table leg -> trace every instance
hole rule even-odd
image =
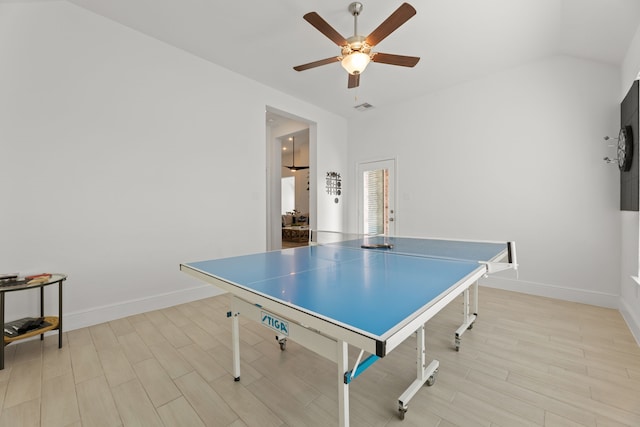
[[[41,286],[40,289],[40,317],[44,317],[44,286]],[[42,341],[44,338],[44,334],[40,334],[40,340]]]
[[[477,318],[478,312],[479,296],[479,292],[478,290],[479,286],[478,281],[476,281],[473,286],[474,292],[474,294],[473,299],[474,297],[473,306],[473,313]]]
[[[425,335],[424,325],[417,330],[416,335],[417,340],[416,345],[416,359],[417,361],[416,366],[417,370],[416,374],[416,378],[420,380],[426,380],[424,371],[425,363],[426,350]]]
[[[464,291],[463,299],[464,297],[464,308],[463,310],[464,314],[463,323],[467,322],[469,318],[470,309],[469,302],[469,289],[468,289]]]
[[[399,409],[399,415],[401,419],[404,419],[405,413],[407,412],[409,400],[418,392],[425,383],[429,386],[433,385],[435,382],[439,366],[439,360],[432,360],[427,367],[426,364],[426,349],[424,324],[416,332],[416,343],[417,353],[416,351],[417,367],[416,378],[413,382],[398,399]]]
[[[478,285],[477,281],[471,286],[474,286],[474,309],[472,315],[470,311],[469,287],[463,291],[463,322],[461,326],[456,330],[455,335],[455,347],[456,351],[459,351],[461,343],[461,338],[463,333],[467,330],[472,329],[474,323],[477,317]]]
[[[240,360],[239,337],[239,321],[238,317],[239,313],[230,313],[232,318],[232,340],[233,362],[233,376],[235,381],[240,381]]]
[[[346,342],[338,340],[336,346],[337,354],[338,376],[337,374],[338,384],[339,416],[339,427],[349,427],[349,386],[345,381],[345,374],[348,370],[348,345]]]
[[[0,322],[3,326],[3,330],[4,329],[5,319],[5,292],[0,292]],[[2,336],[3,337],[2,348],[1,350],[0,348],[0,370],[4,369],[4,354],[5,350],[4,335],[4,330]]]
[[[58,283],[59,287],[59,307],[58,314],[59,320],[58,318],[59,323],[58,327],[59,337],[59,348],[62,348],[63,326],[63,298],[62,281]]]

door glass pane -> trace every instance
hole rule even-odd
[[[363,196],[364,234],[388,234],[388,170],[384,169],[379,169],[363,172]]]

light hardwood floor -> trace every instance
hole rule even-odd
[[[231,377],[230,322],[226,317],[228,296],[221,296],[151,312],[65,333],[63,348],[57,349],[57,335],[6,347],[6,368],[0,372],[0,426],[328,426],[337,424],[337,396],[336,365],[291,342],[282,353],[270,331],[246,319],[241,325],[242,380],[236,384]],[[640,426],[640,351],[618,311],[481,287],[479,317],[473,329],[464,334],[460,353],[453,349],[453,333],[461,321],[461,300],[456,300],[427,324],[428,357],[440,360],[440,370],[435,386],[422,388],[410,403],[404,422],[397,417],[397,399],[415,376],[415,340],[411,339],[369,369],[350,386],[352,426]]]
[[[298,247],[303,246],[307,246],[309,242],[304,241],[300,242],[301,241],[292,241],[282,240],[281,247],[282,245],[282,249]]]

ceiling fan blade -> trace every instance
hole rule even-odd
[[[301,65],[293,67],[295,71],[302,71],[320,66],[325,65],[339,61],[339,57],[332,57],[316,61]]]
[[[348,87],[349,89],[354,88],[359,86],[360,74],[349,74],[348,77]]]
[[[341,35],[329,24],[321,17],[315,12],[309,12],[302,17],[323,34],[339,46],[341,47],[347,44],[346,39]]]
[[[374,46],[380,43],[385,38],[416,14],[416,9],[408,3],[404,3],[394,12],[368,36],[367,35],[366,41],[370,46]]]
[[[393,65],[409,67],[413,67],[417,64],[420,59],[419,57],[407,56],[391,54],[381,53],[375,53],[372,59],[373,62],[388,64]]]

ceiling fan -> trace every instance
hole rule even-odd
[[[289,169],[293,172],[295,172],[299,170],[309,169],[309,166],[296,166],[295,163],[295,137],[293,136],[288,139],[293,142],[292,143],[292,165],[290,166],[284,166]]]
[[[348,88],[359,87],[360,76],[370,61],[413,68],[421,58],[418,57],[372,52],[372,48],[378,44],[389,35],[416,14],[415,8],[408,3],[404,3],[397,9],[371,33],[366,37],[358,35],[357,20],[363,8],[362,3],[354,2],[349,5],[348,11],[354,16],[354,35],[346,39],[340,34],[315,12],[306,13],[303,18],[341,48],[341,55],[328,58],[293,67],[298,72],[339,61],[348,73]]]

